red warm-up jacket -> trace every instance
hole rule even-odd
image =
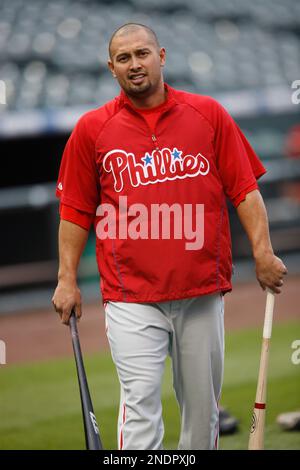
[[[142,115],[136,110],[123,92],[113,100],[100,108],[86,113],[78,122],[66,146],[61,164],[56,193],[62,204],[94,216],[94,225],[96,233],[96,253],[100,276],[103,301],[154,302],[177,299],[231,290],[231,276],[232,268],[230,230],[226,201],[226,195],[236,207],[248,191],[257,188],[256,180],[266,171],[240,129],[220,104],[210,97],[179,91],[165,85],[167,92],[167,100],[153,132]]]

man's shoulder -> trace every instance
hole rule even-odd
[[[214,98],[208,95],[198,94],[180,90],[173,89],[175,99],[179,102],[190,106],[197,110],[202,116],[208,120],[214,128],[221,117],[221,120],[227,114],[224,109],[222,105]]]
[[[96,125],[103,124],[112,117],[119,111],[119,97],[115,97],[115,98],[99,107],[95,109],[90,110],[84,113],[80,118],[78,122],[87,126],[91,126]]]
[[[173,89],[173,91],[174,95],[177,100],[177,101],[188,104],[195,107],[199,107],[207,109],[213,109],[217,107],[221,106],[216,99],[208,95],[204,95],[190,92],[182,90]]]
[[[115,97],[115,98],[99,107],[95,109],[90,110],[84,113],[79,119],[74,130],[82,136],[90,137],[95,139],[98,134],[101,130],[107,121],[109,120],[117,114],[120,108],[119,101],[119,97]]]

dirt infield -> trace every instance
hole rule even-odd
[[[0,316],[0,339],[6,342],[7,365],[23,362],[39,361],[52,358],[72,355],[72,350],[69,329],[61,324],[58,319],[58,315],[51,309],[36,311],[28,311],[21,314],[12,314]],[[255,282],[235,285],[233,292],[225,296],[225,320],[226,330],[238,329],[258,326],[262,326],[264,314],[265,294]],[[84,305],[84,317],[79,324],[79,329],[83,352],[95,352],[107,349],[108,345],[105,333],[104,312],[99,300],[98,304]],[[300,307],[298,297],[300,285],[300,278],[296,276],[291,276],[285,281],[284,292],[276,297],[274,322],[283,322],[291,319],[300,320]]]

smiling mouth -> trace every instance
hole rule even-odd
[[[131,81],[135,84],[138,84],[142,82],[146,75],[144,74],[134,74],[136,75],[132,75],[129,77]]]

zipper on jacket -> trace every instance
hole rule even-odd
[[[155,135],[156,134],[153,134],[152,130],[148,124],[147,120],[144,117],[144,116],[137,112],[133,109],[130,107],[131,110],[143,120],[149,130],[151,134],[151,139],[154,145],[156,150],[159,150],[159,147],[157,139]],[[160,120],[163,115],[167,110],[160,115],[158,120]]]
[[[156,144],[156,150],[159,150],[157,139],[155,135],[153,133],[151,137],[154,144],[155,146]]]

